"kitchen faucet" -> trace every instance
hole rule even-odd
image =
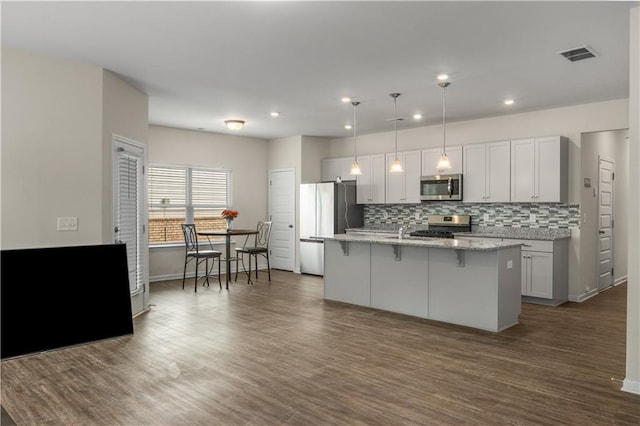
[[[405,224],[407,225],[402,225],[399,229],[399,231],[398,238],[401,239],[405,236],[406,232],[410,229],[411,225],[412,224]]]

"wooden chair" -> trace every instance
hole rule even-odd
[[[257,234],[255,234],[254,244],[251,246],[247,246],[250,236],[249,234],[246,239],[242,248],[235,248],[236,254],[236,274],[235,279],[237,282],[238,272],[238,263],[240,259],[242,261],[243,269],[247,273],[248,279],[248,283],[252,284],[251,277],[251,258],[254,257],[255,261],[255,268],[256,280],[258,277],[258,255],[265,257],[267,261],[267,266],[269,281],[271,281],[270,272],[269,249],[269,241],[272,222],[268,221],[260,221],[257,225]],[[248,272],[245,267],[244,260],[244,254],[248,254],[249,265]]]
[[[196,228],[195,224],[181,224],[185,243],[185,262],[184,267],[182,288],[184,289],[187,265],[190,261],[195,260],[195,272],[194,291],[197,292],[198,270],[199,265],[204,261],[205,263],[205,281],[208,287],[209,283],[210,270],[208,265],[209,259],[212,259],[212,264],[211,269],[213,269],[216,257],[218,260],[218,279],[220,287],[222,289],[220,276],[221,274],[221,258],[222,252],[214,250],[200,250],[198,242]]]

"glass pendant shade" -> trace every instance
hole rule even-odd
[[[245,122],[242,120],[224,120],[225,124],[229,129],[234,130],[241,130]]]
[[[395,158],[393,162],[391,167],[390,172],[403,172],[403,169],[400,160],[397,158]]]
[[[451,168],[451,164],[449,159],[446,153],[444,153],[440,158],[439,163],[438,161],[437,169],[449,169]]]
[[[362,173],[359,165],[357,161],[354,161],[350,170],[350,175],[361,175]]]

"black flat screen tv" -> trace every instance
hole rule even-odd
[[[133,325],[125,244],[100,245],[2,250],[0,259],[1,315],[1,358],[5,359],[121,336],[133,334]]]

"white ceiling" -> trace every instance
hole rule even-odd
[[[2,45],[95,64],[118,74],[149,95],[149,121],[153,124],[231,134],[222,124],[225,119],[246,119],[245,129],[232,133],[264,139],[300,135],[339,137],[352,135],[343,125],[352,121],[352,106],[339,101],[345,95],[358,100],[358,134],[392,130],[393,102],[388,93],[399,91],[398,116],[408,116],[420,111],[424,119],[399,122],[399,129],[442,122],[441,95],[435,76],[447,71],[453,84],[447,90],[447,121],[456,121],[628,97],[629,10],[640,2],[454,2],[393,1],[389,2],[290,2],[2,2]],[[556,52],[587,44],[600,55],[572,64]],[[511,96],[517,104],[507,107],[502,101]],[[274,110],[282,113],[277,119],[268,114]]]

